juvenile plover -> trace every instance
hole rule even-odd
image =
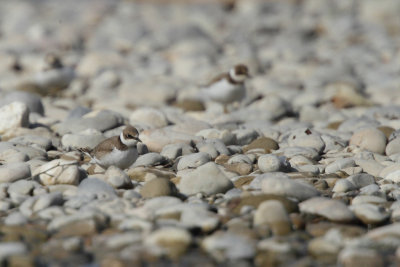
[[[246,65],[242,64],[238,64],[231,68],[228,73],[223,73],[219,75],[212,79],[210,83],[201,89],[200,93],[203,98],[207,99],[224,104],[225,105],[235,102],[238,102],[244,99],[246,95],[245,80],[250,77],[248,69]]]
[[[116,166],[122,169],[128,168],[131,164],[135,162],[138,157],[137,143],[142,142],[139,138],[139,134],[136,128],[130,125],[126,126],[119,136],[114,136],[107,139],[98,144],[93,150],[85,149],[80,150],[88,155],[91,159],[90,163],[95,163],[106,169],[110,166]]]

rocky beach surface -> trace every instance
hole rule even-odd
[[[343,266],[347,267],[398,266],[400,261],[400,2],[396,0],[358,0],[178,1],[83,0],[79,1],[22,0],[0,2],[0,266]],[[125,171],[113,166],[106,170],[90,162],[78,149],[93,148],[106,138],[119,135],[126,124],[134,125],[140,132],[139,158]],[[228,70],[237,63],[247,64],[252,78],[246,81],[247,95],[243,101],[226,106],[214,102],[188,97],[217,74]]]

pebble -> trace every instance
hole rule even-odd
[[[43,116],[44,114],[44,107],[42,103],[41,98],[37,95],[32,93],[20,91],[14,91],[8,93],[3,97],[2,98],[0,102],[0,107],[10,104],[13,102],[21,102],[25,104],[28,108],[31,114],[32,113],[37,113]]]
[[[192,238],[189,232],[183,229],[170,227],[164,227],[153,232],[148,236],[146,237],[145,242],[146,246],[148,246],[152,248],[152,247],[156,246],[161,249],[162,253],[168,256],[173,259],[177,258],[184,253],[185,253],[192,241]]]
[[[357,267],[374,266],[379,267],[384,266],[384,262],[380,254],[376,251],[370,248],[346,247],[340,252],[338,257],[338,261],[342,266],[347,267]]]
[[[199,153],[194,153],[189,155],[183,156],[179,161],[177,167],[178,170],[182,170],[190,168],[196,168],[205,164],[211,161],[211,157],[208,153],[202,152],[197,152]]]
[[[285,235],[291,232],[291,225],[290,220],[285,208],[281,202],[277,200],[268,200],[261,203],[258,207],[254,215],[253,224],[254,226],[258,226],[267,225],[271,228],[272,232],[276,235]]]
[[[13,102],[9,104],[2,107],[0,107],[0,134],[2,134],[8,131],[14,130],[15,128],[22,127],[28,127],[29,125],[29,111],[28,107],[24,104],[20,102]]]
[[[156,178],[146,182],[140,190],[140,194],[145,198],[151,198],[161,196],[172,196],[176,195],[178,191],[177,190],[175,185],[167,179],[163,178]]]
[[[123,171],[117,167],[113,166],[111,166],[105,171],[106,182],[113,186],[114,188],[119,189],[128,189],[132,188],[132,183],[130,177]]]
[[[202,242],[202,246],[208,253],[212,255],[214,259],[218,262],[223,262],[229,260],[251,259],[256,253],[255,247],[255,243],[251,240],[245,237],[227,232],[217,232],[212,235],[205,238]]]
[[[189,229],[200,229],[204,233],[209,233],[213,231],[218,227],[220,223],[220,219],[217,214],[212,212],[201,206],[197,207],[196,206],[192,207],[184,208],[180,216],[180,221],[182,225]]]
[[[321,137],[322,136],[318,133],[309,129],[300,129],[302,130],[297,130],[291,134],[290,134],[288,138],[288,142],[289,146],[296,147],[309,147],[314,149],[319,153],[320,153],[324,150],[325,146],[325,144]]]
[[[213,194],[219,193],[223,193],[232,188],[233,184],[218,167],[215,163],[209,162],[197,168],[193,171],[186,174],[181,178],[178,188],[180,192],[186,195],[191,195],[199,193],[203,193],[208,195]]]
[[[383,154],[385,151],[387,139],[383,132],[375,128],[366,128],[368,129],[363,129],[358,131],[354,133],[350,140],[349,144],[358,146],[363,149],[380,154]]]
[[[139,108],[132,112],[129,119],[130,119],[130,124],[134,125],[138,123],[142,123],[150,125],[151,128],[160,128],[164,127],[168,125],[168,121],[166,117],[163,113],[163,112],[154,108]]]
[[[92,130],[88,129],[89,130],[85,130],[83,133],[77,134],[66,134],[62,136],[61,141],[62,146],[68,149],[69,148],[75,148],[73,149],[82,148],[88,148],[92,149],[96,147],[99,143],[106,139],[100,132],[96,130]]]
[[[23,135],[25,136],[21,136],[13,138],[7,141],[14,143],[19,144],[26,146],[30,146],[47,151],[52,147],[52,141],[48,138],[36,135]]]
[[[283,166],[282,161],[282,159],[275,155],[270,154],[266,154],[259,157],[257,163],[260,170],[260,171],[264,173],[269,172],[277,172],[281,170]]]
[[[341,159],[337,160],[330,164],[325,167],[325,173],[334,173],[338,171],[349,167],[353,167],[355,166],[355,162],[353,159],[349,158],[343,158],[345,159]]]
[[[302,213],[315,214],[326,218],[331,221],[336,222],[349,222],[354,221],[355,217],[353,213],[344,203],[340,201],[322,197],[315,197],[300,203],[299,208]]]
[[[383,208],[380,207],[375,205],[366,203],[367,204],[358,204],[350,206],[350,208],[354,213],[358,219],[362,221],[365,224],[378,224],[382,223],[387,219],[389,218],[389,214],[386,213]]]
[[[143,166],[147,167],[148,166],[154,166],[166,164],[168,161],[167,159],[158,153],[152,152],[145,154],[138,157],[136,161],[132,164],[132,167],[136,167]]]
[[[69,161],[61,159],[56,159],[45,164],[34,170],[32,175],[35,177],[38,177],[39,181],[44,185],[65,184],[70,184],[74,185],[78,185],[81,177],[81,173],[75,161]]]
[[[28,252],[28,250],[25,244],[21,242],[0,242],[0,260],[4,261],[3,260],[11,256],[24,254]]]
[[[25,163],[11,163],[0,166],[0,183],[9,183],[23,179],[27,178],[31,176],[31,171],[29,165]]]
[[[266,174],[261,176],[260,179],[262,179],[261,184],[261,188],[263,193],[269,194],[273,194],[282,196],[291,197],[295,198],[301,201],[317,196],[320,192],[310,185],[289,178],[283,177],[270,176]]]

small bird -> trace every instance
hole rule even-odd
[[[98,144],[93,150],[87,149],[80,150],[91,158],[91,163],[95,163],[99,165],[104,168],[108,168],[110,166],[116,166],[122,169],[128,168],[138,157],[137,143],[142,142],[139,138],[139,134],[136,128],[128,124],[124,129],[119,136],[114,136],[107,139]]]
[[[244,82],[246,79],[250,77],[247,65],[242,64],[238,64],[231,68],[228,73],[223,73],[219,75],[212,79],[210,83],[201,89],[200,93],[203,99],[207,99],[224,104],[225,105],[235,102],[238,102],[244,99],[246,95],[246,90]]]

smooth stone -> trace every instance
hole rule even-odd
[[[171,144],[164,146],[164,147],[160,153],[162,156],[167,158],[171,160],[174,160],[179,157],[182,156],[183,151],[182,144]]]
[[[252,176],[253,179],[251,181],[248,187],[251,189],[261,190],[262,182],[265,179],[274,178],[278,178],[278,179],[282,177],[284,179],[289,179],[289,176],[286,174],[282,172],[274,172],[270,173],[267,173],[262,175]]]
[[[352,211],[342,202],[338,200],[335,200],[323,197],[315,197],[302,202],[299,205],[300,211],[303,213],[313,214],[321,216],[326,218],[331,221],[336,222],[349,222],[354,221],[355,217]]]
[[[252,240],[243,236],[227,232],[217,232],[207,237],[202,241],[201,245],[207,253],[208,253],[218,262],[231,261],[235,261],[245,259],[250,259],[254,257],[256,252],[255,247],[255,241]]]
[[[355,190],[358,188],[352,183],[349,180],[345,179],[341,179],[336,182],[334,187],[333,187],[332,191],[336,193],[343,193]]]
[[[384,267],[384,261],[382,257],[376,250],[368,248],[354,247],[345,247],[339,254],[338,258],[338,262],[341,266],[346,267]]]
[[[200,136],[206,139],[218,139],[222,141],[225,145],[233,145],[237,143],[236,135],[225,129],[224,130],[220,130],[212,128],[210,129],[203,129],[196,133],[196,136]]]
[[[376,183],[375,182],[374,176],[365,173],[362,173],[358,174],[352,175],[346,178],[349,181],[354,184],[357,188],[358,189],[365,186],[372,184]]]
[[[380,172],[386,167],[374,160],[367,160],[359,159],[355,159],[356,164],[362,168],[364,172],[370,174],[374,176],[380,176]]]
[[[208,195],[220,193],[223,193],[232,188],[233,188],[233,184],[218,167],[215,163],[209,162],[199,167],[193,171],[186,174],[181,178],[178,188],[181,193],[188,195],[199,193],[203,193]]]
[[[252,164],[244,163],[236,163],[232,164],[226,164],[225,166],[225,170],[229,172],[234,172],[239,174],[240,175],[246,175],[250,174],[253,170],[253,166]]]
[[[18,212],[14,212],[10,214],[4,219],[4,224],[6,225],[13,226],[17,226],[24,225],[28,223],[28,219],[22,213]],[[1,255],[1,251],[0,253]]]
[[[318,160],[320,157],[319,153],[314,149],[313,148],[305,147],[286,147],[279,150],[278,151],[280,152],[286,157],[290,159],[291,158],[295,156],[303,156],[310,159],[314,160]]]
[[[350,206],[350,208],[354,213],[358,219],[362,221],[365,224],[378,224],[382,223],[387,219],[389,218],[389,214],[386,213],[383,208],[380,207],[372,204],[364,203],[366,204],[359,204]]]
[[[376,228],[369,231],[366,235],[366,237],[376,241],[377,240],[381,240],[387,238],[400,238],[400,223],[394,223],[387,225]]]
[[[291,134],[290,134],[288,138],[288,142],[289,146],[294,147],[307,147],[315,149],[318,153],[324,152],[323,151],[325,147],[325,144],[321,137],[321,135],[313,130],[307,129],[302,129],[300,130],[296,130]]]
[[[204,140],[196,143],[196,147],[197,147],[199,152],[203,152],[207,153],[214,159],[219,155],[230,155],[230,153],[228,149],[223,142],[217,139],[213,139],[211,140]]]
[[[0,154],[0,161],[7,164],[8,163],[14,163],[25,162],[29,160],[29,156],[26,154],[21,152],[16,149],[9,148],[11,149],[6,149],[1,151]]]
[[[363,149],[380,154],[383,154],[385,151],[387,139],[383,132],[375,128],[366,128],[368,129],[364,129],[356,131],[351,138],[349,144],[351,145],[355,145]]]
[[[229,164],[239,163],[243,163],[252,164],[253,162],[248,156],[243,154],[238,154],[240,155],[235,155],[230,158],[229,159],[227,162]]]
[[[20,127],[28,127],[29,125],[29,111],[28,107],[24,104],[20,102],[13,102],[13,103],[0,107],[0,134],[2,134],[13,129]]]
[[[220,223],[220,219],[218,215],[202,207],[194,207],[192,208],[187,208],[182,210],[180,217],[180,221],[185,228],[192,229],[200,229],[204,233],[209,233],[216,229]]]
[[[211,161],[211,157],[208,153],[202,152],[197,152],[199,153],[194,153],[189,155],[183,156],[179,161],[177,167],[178,170],[182,170],[190,168],[196,168],[205,164]]]
[[[291,232],[291,225],[290,220],[285,208],[281,202],[277,200],[268,200],[261,203],[258,207],[254,215],[253,222],[253,226],[261,226],[266,225],[270,227],[272,231],[276,235],[285,235]]]
[[[23,135],[25,136],[20,136],[13,138],[7,141],[10,142],[20,144],[26,146],[30,146],[41,149],[48,151],[52,146],[52,141],[48,138],[36,135]]]
[[[108,183],[112,186],[117,189],[128,189],[132,188],[132,183],[130,177],[122,170],[117,167],[113,166],[111,166],[106,170],[105,175],[107,184]]]
[[[81,118],[73,118],[65,120],[61,123],[57,124],[52,127],[55,131],[61,135],[64,135],[68,133],[78,133],[83,131],[87,129],[94,129],[101,132],[114,128],[122,124],[122,118],[114,112],[106,110],[99,111],[94,111],[89,113],[85,115]]]
[[[380,177],[384,177],[383,178],[390,174],[391,173],[395,172],[400,170],[400,164],[393,163],[393,164],[388,165],[380,171],[378,175],[376,176]]]
[[[31,176],[31,171],[29,165],[25,163],[10,163],[0,166],[0,183],[10,183],[23,179],[27,178]]]
[[[269,172],[275,172],[280,171],[283,166],[282,161],[278,156],[270,154],[266,154],[259,157],[257,163],[260,170],[260,171],[264,173]]]
[[[57,217],[65,216],[66,215],[64,211],[63,207],[59,206],[51,206],[47,208],[45,208],[43,209],[38,211],[37,214],[38,217],[44,220],[48,220],[49,221],[54,219]]]
[[[278,143],[274,140],[270,138],[266,137],[261,137],[256,139],[249,144],[243,147],[243,150],[245,153],[250,150],[258,148],[264,150],[264,153],[269,153],[273,150],[275,150],[279,149],[279,147]]]
[[[237,129],[231,132],[236,135],[237,143],[237,144],[242,146],[250,144],[253,141],[259,137],[259,135],[257,131],[252,129]]]
[[[145,166],[143,167],[153,166],[162,165],[168,162],[168,160],[164,157],[158,153],[152,152],[145,154],[138,157],[136,161],[132,164],[132,168],[133,167]]]
[[[108,219],[103,213],[98,210],[86,210],[84,211],[79,211],[73,214],[69,214],[64,216],[54,218],[47,226],[47,231],[54,232],[59,232],[58,234],[60,236],[68,236],[91,235],[97,233],[97,229],[101,229],[105,227]],[[61,232],[65,232],[61,234]]]
[[[262,179],[261,184],[261,189],[263,193],[279,195],[289,197],[293,197],[301,201],[317,196],[320,193],[314,187],[310,185],[305,183],[290,179],[291,178],[282,177],[268,176],[268,173],[260,176],[264,179]]]
[[[191,134],[171,128],[171,125],[160,129],[156,129],[144,130],[140,135],[141,140],[145,143],[150,151],[157,152],[161,152],[164,146],[171,144],[180,143],[184,143],[189,145],[193,142],[198,142],[202,140],[202,137],[197,137]]]
[[[92,111],[91,109],[86,107],[80,106],[79,106],[75,108],[69,111],[69,112],[66,119],[79,118],[83,117],[86,114]]]
[[[135,230],[135,231],[150,232],[153,228],[153,224],[150,222],[146,220],[140,218],[132,217],[134,218],[130,217],[129,218],[123,219],[118,226],[118,229],[122,231]]]
[[[78,185],[81,177],[81,173],[77,165],[77,161],[69,161],[61,159],[56,159],[49,162],[37,168],[33,171],[33,176],[38,178],[40,182],[44,185],[67,184]]]
[[[371,184],[366,186],[365,186],[361,188],[360,189],[360,194],[367,195],[371,195],[378,194],[380,189],[380,187],[376,184]]]
[[[22,214],[28,217],[29,217],[34,213],[54,205],[62,205],[64,202],[62,194],[59,192],[52,192],[54,193],[45,194],[33,197],[31,197],[25,200],[20,206],[20,210]]]
[[[339,159],[330,164],[325,167],[325,173],[334,173],[345,168],[352,167],[356,166],[355,165],[355,161],[353,159],[349,158],[342,158],[344,159]]]
[[[0,107],[4,106],[13,102],[21,102],[25,104],[28,108],[31,113],[37,113],[41,115],[44,115],[44,108],[41,99],[38,95],[32,93],[20,91],[14,91],[6,94],[0,101]]]
[[[2,261],[7,258],[16,255],[20,255],[28,253],[28,250],[25,244],[21,242],[0,242],[0,260]]]
[[[170,196],[176,195],[178,191],[175,185],[167,179],[163,178],[158,178],[147,181],[140,190],[140,194],[145,198],[151,198],[161,196]]]
[[[0,212],[5,212],[11,209],[13,206],[11,202],[3,200],[0,200]]]
[[[400,138],[398,137],[390,141],[387,145],[385,150],[386,154],[386,155],[390,156],[395,154],[400,153]]]
[[[155,216],[156,212],[163,209],[163,208],[173,206],[182,203],[182,202],[179,198],[171,196],[158,196],[160,197],[156,197],[146,200],[145,204],[142,206],[142,210],[145,214],[140,214],[145,216],[145,218],[152,218]],[[141,218],[143,218],[142,215]]]
[[[85,179],[79,184],[77,194],[80,195],[90,195],[97,196],[97,198],[110,198],[115,197],[117,196],[116,192],[113,187],[109,184],[98,178],[94,177],[89,177]]]
[[[99,131],[95,130],[87,131],[86,129],[85,134],[80,133],[74,134],[65,134],[61,139],[61,143],[64,148],[88,148],[92,149],[96,147],[99,143],[106,139]]]
[[[384,180],[390,181],[396,183],[400,182],[400,170],[396,170],[396,171],[391,172],[387,174],[384,178]]]
[[[178,228],[172,227],[164,227],[156,230],[146,237],[144,243],[146,246],[151,247],[157,246],[162,250],[163,254],[165,254],[173,259],[177,258],[184,254],[189,247],[192,242],[192,237],[190,233],[186,230]]]
[[[352,199],[352,200],[351,204],[353,205],[369,203],[374,204],[383,204],[387,202],[388,201],[384,198],[378,196],[370,195],[372,196],[366,195],[359,195]]]
[[[166,117],[163,112],[157,109],[148,107],[142,107],[144,108],[139,108],[133,111],[130,116],[129,118],[130,124],[134,125],[138,123],[143,123],[151,125],[152,128],[160,128],[164,127],[168,125],[168,121]]]

